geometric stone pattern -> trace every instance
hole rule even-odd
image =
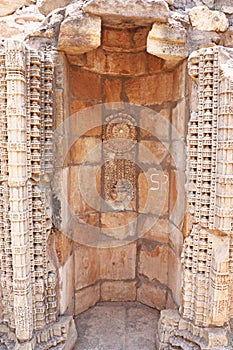
[[[189,73],[198,85],[198,109],[191,114],[188,131],[187,144],[187,210],[190,221],[191,232],[185,239],[182,256],[183,272],[181,316],[176,312],[169,310],[162,312],[159,329],[159,349],[172,349],[176,348],[187,349],[230,349],[229,338],[229,322],[233,315],[232,287],[233,283],[233,258],[232,223],[233,201],[233,177],[232,173],[233,155],[233,136],[232,132],[233,118],[232,98],[233,94],[233,50],[217,47],[201,49],[191,54],[189,61]]]
[[[49,180],[48,175],[52,170],[52,98],[53,64],[47,52],[38,53],[27,48],[23,43],[15,41],[7,41],[4,48],[0,54],[0,118],[1,122],[0,139],[0,151],[1,155],[0,172],[1,179],[0,190],[0,236],[1,278],[3,313],[2,318],[3,325],[0,329],[1,337],[0,344],[6,344],[3,348],[12,349],[13,344],[24,349],[34,349],[37,344],[48,342],[46,349],[64,341],[68,321],[55,327],[48,327],[57,320],[57,300],[56,291],[57,279],[55,267],[47,251],[48,241],[52,226],[49,202]],[[35,335],[35,331],[43,332]],[[43,331],[45,325],[47,329]]]

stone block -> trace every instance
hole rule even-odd
[[[124,242],[125,245],[107,248],[107,241],[105,247],[100,249],[102,250],[99,252],[100,262],[100,279],[122,280],[135,279],[136,257],[136,242],[128,243]]]
[[[58,43],[58,50],[63,51],[71,55],[84,53],[95,49],[100,46],[101,40],[101,19],[98,17],[85,14],[78,10],[76,16],[69,17],[64,20],[61,25],[59,34]]]
[[[158,139],[162,141],[169,141],[170,123],[169,116],[170,118],[170,110],[168,109],[163,109],[159,111],[161,112],[156,112],[148,108],[143,108],[141,112],[140,125],[140,136],[143,138],[149,138],[153,137]]]
[[[164,245],[155,245],[150,242],[146,243],[148,244],[143,244],[140,249],[139,256],[138,271],[139,275],[143,276],[154,282],[158,282],[162,284],[167,284],[168,274],[168,246]]]
[[[130,31],[125,28],[124,29],[120,28],[112,28],[104,27],[102,31],[102,46],[108,50],[115,51],[113,50],[119,51],[121,47],[121,52],[124,51],[131,51],[133,48],[132,41],[133,35],[132,31]]]
[[[170,248],[168,254],[168,286],[172,292],[172,295],[174,300],[177,305],[180,305],[181,287],[181,261],[180,257],[176,255],[174,251]]]
[[[136,236],[137,218],[137,213],[133,212],[105,212],[101,214],[101,232],[105,235],[114,238],[118,240],[124,240],[124,239]]]
[[[71,69],[70,73],[71,83],[71,91],[74,97],[78,99],[91,100],[101,101],[102,96],[101,91],[101,79],[99,75],[92,72],[84,71],[80,70],[82,69],[74,68],[76,69]]]
[[[168,243],[169,233],[168,223],[168,219],[161,219],[156,216],[150,216],[142,214],[138,216],[138,227],[137,225],[138,233],[138,237],[144,238],[155,241],[163,243]]]
[[[181,140],[176,140],[172,142],[170,148],[171,166],[182,172],[183,171],[184,173],[186,166],[186,150],[185,143],[184,139],[179,139]]]
[[[184,220],[185,207],[185,203],[184,199],[185,197],[185,175],[183,171],[181,170],[172,170],[171,173],[171,177],[170,194],[169,198],[170,202],[169,217],[172,222],[179,228],[182,229]]]
[[[182,248],[183,250],[183,242],[184,238],[183,236],[183,232],[177,228],[174,224],[170,223],[169,226],[169,244],[173,250],[177,255],[177,256],[181,256]]]
[[[96,283],[99,279],[100,266],[99,263],[99,251],[95,248],[87,246],[80,246],[75,248],[74,252],[74,256],[75,270],[74,277],[75,275],[75,290],[78,290]]]
[[[99,213],[88,213],[88,214],[80,216],[72,216],[72,217],[69,222],[69,232],[71,232],[73,241],[76,245],[82,244],[90,246],[97,246],[101,238],[101,234],[99,226]]]
[[[83,8],[85,12],[101,17],[105,20],[113,21],[117,23],[121,22],[125,20],[129,21],[130,19],[135,24],[145,25],[156,21],[161,22],[167,22],[169,13],[169,9],[167,3],[162,0],[151,0],[150,2],[146,2],[142,0],[136,2],[133,0],[126,0],[128,1],[120,0],[105,0],[101,1],[101,4],[98,0],[94,0],[85,4]]]
[[[121,100],[122,85],[122,81],[119,79],[105,79],[104,82],[104,93],[105,97],[104,101],[107,102],[120,102]]]
[[[110,281],[108,282],[102,282],[101,287],[101,301],[108,301],[106,302],[115,301],[135,301],[136,299],[136,282],[134,281]]]
[[[173,299],[172,294],[169,290],[167,296],[166,309],[175,310],[177,309],[177,306]]]
[[[79,109],[81,105],[81,108],[87,102],[73,101],[72,106],[74,108],[74,112],[69,119],[69,125],[67,126],[68,132],[70,139],[70,145],[74,143],[80,136],[97,136],[101,137],[102,133],[102,105],[95,105],[92,107],[86,108],[83,110],[76,110],[77,107]],[[93,104],[92,102],[89,103]]]
[[[40,13],[38,9],[35,5],[31,5],[31,6],[20,9],[13,14],[5,17],[1,17],[2,13],[0,9],[1,16],[0,14],[0,30],[2,39],[8,39],[25,40],[26,36],[32,33],[40,27],[41,23],[45,17]],[[15,3],[18,9],[19,3],[24,3],[24,1],[17,1]],[[1,9],[1,3],[0,6]]]
[[[141,140],[139,143],[139,150],[138,157],[139,163],[154,165],[159,165],[165,159],[168,154],[169,150],[169,144],[164,142],[159,142],[148,140]]]
[[[186,129],[188,117],[187,104],[185,99],[183,99],[179,102],[178,102],[175,108],[173,108],[172,113],[172,140],[183,140],[186,134]]]
[[[166,306],[166,296],[167,292],[166,288],[163,287],[149,282],[145,282],[143,281],[139,287],[137,291],[137,301],[141,302],[141,303],[153,308],[155,308],[159,310],[163,310]]]
[[[73,215],[82,215],[100,210],[100,203],[101,199],[100,195],[101,191],[101,181],[100,166],[94,166],[84,165],[82,166],[74,166],[70,167],[69,174],[69,193],[68,202],[70,210]]]
[[[170,18],[166,24],[154,23],[152,29],[148,35],[147,44],[147,52],[163,59],[168,60],[175,60],[177,61],[185,59],[188,55],[188,52],[186,44],[186,30],[181,23],[172,18]]]
[[[110,51],[123,52],[127,52],[144,51],[146,47],[146,42],[148,34],[150,29],[148,25],[145,27],[123,28],[113,27],[115,28],[104,27],[102,31],[102,45],[104,49]]]
[[[189,12],[189,17],[192,25],[195,29],[199,30],[208,31],[225,32],[227,29],[229,25],[228,19],[224,13],[219,11],[215,11],[209,10],[208,6],[197,6],[192,8]]]
[[[68,235],[61,233],[63,232],[58,231],[56,232],[55,233],[55,237],[56,251],[59,262],[62,265],[64,265],[69,257],[70,256],[73,245],[73,243],[71,237],[68,237]]]
[[[164,61],[164,60],[160,58],[155,56],[148,53],[147,58],[148,59],[149,73],[152,74],[160,73],[163,67]]]
[[[44,0],[37,0],[37,6],[41,13],[46,16],[51,12],[57,8],[62,8],[68,5],[73,1],[71,0],[58,0],[54,1]]]
[[[71,153],[71,163],[77,165],[77,164],[90,163],[98,163],[101,161],[102,149],[102,145],[101,140],[95,137],[81,137],[74,143],[70,151]]]
[[[85,67],[87,69],[100,74],[105,74],[119,76],[138,76],[146,74],[148,69],[147,64],[147,56],[145,52],[113,52],[105,50],[101,48],[90,52],[86,54],[87,59],[87,63]]]
[[[91,307],[95,305],[96,303],[100,301],[100,286],[98,283],[97,285],[91,286],[75,293],[75,316],[87,310]]]
[[[73,315],[74,311],[74,277],[73,279],[74,271],[74,261],[73,256],[70,256],[67,260],[64,265],[59,268],[60,293],[60,299],[59,297],[60,306],[60,313],[61,315],[65,314],[69,314]]]
[[[160,103],[171,101],[173,97],[173,74],[171,72],[143,77],[138,77],[129,79],[125,82],[124,89],[126,95],[130,103],[133,103],[141,105],[148,105],[148,106],[156,104],[162,104]]]
[[[167,171],[163,171],[159,169],[154,168],[150,168],[139,175],[138,183],[139,187],[138,194],[139,192],[139,213],[149,213],[154,214],[158,216],[162,215],[166,215],[168,212],[168,205],[169,183],[169,177]]]
[[[173,99],[174,101],[179,100],[185,97],[186,95],[186,84],[187,76],[186,65],[186,61],[184,61],[184,62],[178,65],[175,69],[173,73]]]
[[[93,106],[94,105],[96,104],[90,101],[73,100],[71,106],[71,113],[72,115],[77,113],[83,109],[86,109]]]
[[[29,4],[30,2],[30,0],[2,0],[0,4],[0,17],[3,17],[11,14],[14,12],[19,8]]]

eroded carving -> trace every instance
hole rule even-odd
[[[107,203],[114,209],[123,210],[128,208],[135,209],[136,207],[135,200],[136,202],[136,166],[135,162],[136,156],[137,134],[137,125],[135,119],[131,116],[124,113],[117,113],[106,118],[104,129],[103,141],[104,155],[104,196]]]

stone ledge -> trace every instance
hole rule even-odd
[[[83,10],[87,13],[98,16],[102,17],[106,22],[113,23],[117,23],[128,22],[132,21],[136,25],[144,25],[152,23],[156,21],[161,22],[167,22],[169,14],[169,9],[167,3],[163,0],[152,0],[148,1],[142,0],[134,1],[136,0],[102,0],[101,2],[98,0],[93,0],[83,6]]]

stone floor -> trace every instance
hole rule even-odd
[[[83,313],[76,318],[76,324],[78,332],[78,343],[75,350],[156,350],[155,337],[159,315],[158,311],[150,308],[139,303],[127,302],[125,303],[100,303],[96,306]]]

